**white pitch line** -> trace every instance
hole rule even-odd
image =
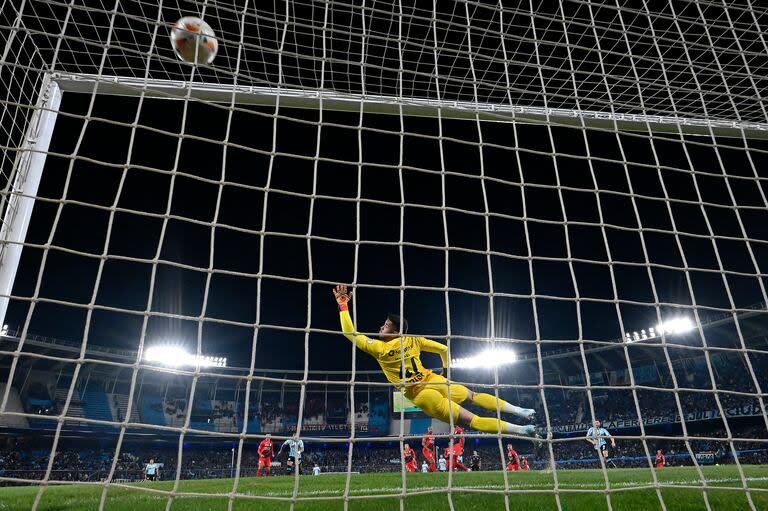
[[[366,488],[350,489],[348,493],[357,494],[388,493],[402,493],[403,487],[380,487],[378,488]],[[493,489],[504,490],[504,485],[486,484],[484,485],[464,485],[451,487],[455,492],[464,489]],[[300,491],[299,496],[324,495],[341,494],[342,489],[317,489],[319,490]],[[560,487],[569,488],[594,488],[605,489],[605,483],[561,483]],[[624,481],[611,484],[611,487],[623,487],[634,486],[654,488],[653,484],[648,481]],[[520,484],[510,483],[509,487],[522,489],[531,488],[544,488],[552,486],[551,483],[532,483]],[[692,485],[701,484],[701,480],[692,480],[660,481],[663,485]],[[708,485],[721,483],[742,482],[742,478],[719,478],[705,480]],[[293,493],[279,492],[257,493],[249,491],[245,493],[251,495],[274,496],[285,496]],[[408,489],[416,491],[445,489],[445,486],[415,486]],[[768,481],[768,477],[748,477],[743,480],[750,482],[759,482]]]

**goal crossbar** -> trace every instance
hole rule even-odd
[[[331,111],[359,112],[362,102],[366,113],[428,117],[441,117],[445,119],[479,119],[484,121],[528,123],[594,129],[661,133],[745,138],[750,139],[768,139],[768,123],[763,123],[684,117],[552,108],[466,101],[455,101],[383,95],[366,95],[305,89],[195,82],[86,74],[60,73],[50,74],[50,79],[58,84],[62,91],[91,94],[95,91],[101,95],[132,96],[182,100],[188,97],[200,101],[230,104],[234,98],[236,105],[275,106],[278,96],[281,107],[313,109],[319,108],[321,101],[323,109]]]

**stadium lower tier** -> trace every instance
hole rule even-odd
[[[768,440],[764,425],[758,421],[741,421],[732,431],[733,441],[728,441],[723,428],[711,423],[701,424],[689,430],[688,442],[679,439],[682,432],[666,426],[648,429],[646,441],[636,438],[640,431],[628,430],[614,435],[618,446],[609,449],[608,468],[652,467],[657,450],[664,452],[667,467],[737,463],[768,466]],[[175,479],[178,470],[180,479],[212,479],[233,477],[237,470],[239,457],[240,476],[247,477],[255,475],[258,465],[257,438],[243,444],[241,455],[239,444],[231,440],[189,435],[181,445],[181,468],[178,463],[179,439],[170,435],[144,436],[137,438],[126,435],[111,477],[113,481],[142,481],[146,464],[152,459],[161,464],[160,479]],[[500,470],[508,464],[505,456],[506,446],[511,443],[521,458],[526,458],[531,470],[550,470],[554,464],[558,470],[600,468],[596,450],[580,436],[560,436],[538,448],[528,440],[490,437],[466,438],[462,460],[466,466],[475,450],[481,458],[480,471]],[[60,481],[105,481],[113,467],[116,437],[100,435],[72,436],[61,435],[48,479]],[[5,446],[0,451],[0,484],[9,485],[45,480],[53,437],[19,435],[2,437]],[[356,472],[401,472],[400,442],[393,438],[385,441],[356,441],[352,450],[351,471]],[[303,472],[309,475],[316,464],[322,473],[348,471],[349,444],[345,442],[304,441]],[[287,450],[272,462],[273,475],[286,474]],[[418,439],[405,439],[416,448],[419,471],[424,460]],[[448,438],[438,438],[436,448],[438,457],[448,445]]]
[[[96,482],[105,481],[110,473],[112,461],[108,453],[65,451],[56,455],[61,461],[56,461],[48,479],[52,481],[80,482]],[[47,455],[39,453],[26,456],[21,460],[15,459],[12,452],[3,451],[0,455],[0,462],[6,468],[0,469],[0,486],[12,486],[22,484],[33,484],[44,479],[48,462]],[[113,482],[136,482],[145,480],[145,464],[150,459],[156,459],[162,466],[158,480],[172,480],[176,478],[177,465],[175,456],[156,456],[148,451],[122,454],[112,477]],[[183,480],[214,479],[233,478],[237,469],[231,465],[228,452],[212,453],[189,453],[183,463],[179,478]],[[374,473],[401,472],[398,449],[366,449],[361,453],[353,455],[351,471],[355,473]],[[313,466],[317,465],[322,473],[345,473],[348,466],[343,452],[323,453],[316,453],[306,456],[302,462],[302,475],[311,475]],[[761,465],[768,468],[768,448],[736,451],[741,465]],[[612,458],[608,468],[647,468],[652,457],[620,455]],[[557,469],[593,469],[601,467],[597,457],[578,459],[557,459]],[[480,471],[497,471],[502,469],[498,449],[480,447],[478,451],[483,461],[483,466]],[[689,453],[666,453],[667,467],[682,467],[694,465]],[[726,452],[717,452],[707,461],[699,457],[699,465],[735,465],[733,456]],[[258,467],[258,457],[247,455],[242,459],[240,469],[241,477],[254,477]],[[290,475],[284,463],[272,463],[272,475]],[[530,466],[530,470],[542,470],[548,467],[546,460],[536,460]],[[30,481],[25,483],[21,479]]]

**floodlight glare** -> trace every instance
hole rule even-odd
[[[172,367],[188,366],[211,367],[226,367],[226,357],[197,356],[186,352],[182,347],[164,345],[150,347],[146,349],[144,357],[145,361]]]
[[[653,339],[666,335],[673,335],[686,333],[695,329],[695,324],[690,318],[684,317],[664,321],[654,327],[649,327],[648,331],[642,330],[639,332],[625,332],[625,342],[636,342],[640,340]]]
[[[180,347],[174,346],[154,346],[145,350],[145,360],[149,362],[155,362],[164,365],[175,367],[188,364],[187,363],[190,359],[190,355]]]
[[[684,317],[682,318],[678,318],[666,321],[657,325],[656,329],[659,334],[665,333],[668,334],[679,334],[689,332],[696,327],[690,318]]]
[[[510,364],[516,362],[516,354],[508,350],[486,350],[476,355],[469,357],[452,359],[451,366],[455,368],[491,368]]]

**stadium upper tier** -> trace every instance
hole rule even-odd
[[[700,329],[695,326],[688,332],[667,336],[663,341],[659,335],[647,335],[645,328],[628,332],[629,337],[620,337],[613,339],[585,339],[579,343],[572,339],[493,339],[497,346],[508,347],[516,352],[516,362],[513,370],[507,374],[500,368],[503,379],[521,383],[538,380],[538,362],[541,358],[543,372],[569,375],[583,372],[582,353],[587,357],[588,366],[608,370],[627,366],[627,356],[632,366],[655,361],[665,361],[668,352],[672,360],[689,357],[695,354],[691,349],[706,346],[716,351],[720,349],[746,349],[765,350],[768,345],[768,314],[765,303],[761,302],[744,307],[737,312],[700,313]],[[20,331],[7,330],[0,337],[0,355],[11,355],[18,350],[21,358],[28,357],[40,363],[45,363],[47,355],[73,360],[79,357],[82,346],[81,342],[27,333],[23,338]],[[97,339],[88,339],[84,357],[87,361],[110,363],[110,370],[132,367],[139,357],[136,350],[116,348]],[[242,354],[224,353],[229,367],[205,367],[203,373],[246,376],[250,370],[248,364],[250,357],[239,359]],[[470,342],[456,335],[451,342],[452,358],[470,356],[487,347],[484,343]],[[255,373],[281,375],[276,377],[301,379],[304,369],[269,366],[257,360]],[[350,371],[329,370],[325,368],[309,368],[309,377],[321,375],[320,380],[350,380]],[[355,373],[362,381],[385,382],[378,369],[368,370],[357,367]],[[452,379],[473,381],[475,371],[464,371],[454,368],[459,373]],[[168,372],[181,373],[184,368],[174,368]],[[154,345],[150,339],[145,339],[145,346]],[[7,363],[4,356],[0,356],[0,365]],[[156,365],[158,371],[167,370],[160,365]],[[630,337],[639,332],[637,340]],[[631,350],[627,355],[625,348]]]
[[[66,408],[65,428],[105,428],[117,433],[120,422],[155,433],[185,426],[199,433],[213,432],[236,435],[245,429],[249,433],[294,434],[300,422],[303,436],[349,436],[353,422],[357,436],[387,436],[401,414],[391,411],[392,387],[371,374],[358,375],[352,395],[344,374],[310,381],[302,386],[301,374],[255,371],[249,389],[246,381],[227,374],[197,377],[141,367],[134,380],[132,370],[86,363],[73,386],[73,365],[60,362],[53,364],[37,363],[23,366],[12,384],[4,421],[10,427],[52,429]],[[757,387],[768,387],[768,356],[727,351],[709,354],[717,393],[713,389],[707,360],[696,352],[685,352],[699,356],[678,357],[668,366],[659,359],[634,365],[631,372],[624,366],[589,366],[590,387],[585,386],[585,372],[546,373],[542,393],[537,382],[517,379],[508,371],[509,379],[501,379],[497,390],[502,398],[537,410],[542,418],[548,410],[548,427],[558,435],[586,430],[593,414],[614,428],[636,428],[641,420],[646,426],[680,422],[681,414],[687,422],[718,420],[724,414],[730,418],[760,416],[763,409]],[[476,371],[471,387],[489,387],[489,372]],[[406,419],[421,419],[420,412],[406,413]],[[595,363],[604,356],[595,355]]]

